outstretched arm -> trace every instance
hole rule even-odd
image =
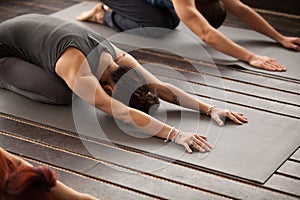
[[[62,55],[57,62],[55,70],[58,75],[64,80],[71,90],[86,102],[94,106],[98,109],[103,111],[117,119],[130,124],[146,134],[153,135],[165,139],[173,141],[178,144],[183,145],[190,154],[192,151],[189,146],[192,142],[195,148],[200,151],[203,152],[210,150],[210,146],[206,141],[206,137],[194,133],[184,134],[180,131],[175,129],[140,111],[129,107],[118,101],[110,97],[101,86],[97,78],[92,73],[88,63],[83,54],[77,48],[68,48]]]
[[[275,71],[285,71],[286,69],[281,65],[274,60],[274,59],[263,56],[257,55],[234,42],[221,33],[210,25],[207,21],[196,8],[194,0],[172,0],[177,14],[182,21],[200,38],[206,43],[221,52],[236,58],[243,61],[248,62],[251,66],[268,70]]]
[[[138,63],[138,61],[129,54],[124,52],[121,50],[115,47],[117,53],[118,59],[116,62],[121,65],[126,65],[137,68],[144,77],[150,85],[151,89],[156,92],[159,97],[160,98],[166,101],[180,106],[198,111],[210,115],[221,127],[223,124],[221,118],[226,116],[236,123],[241,124],[247,122],[247,119],[240,114],[232,111],[220,109],[221,108],[216,108],[198,99],[178,88],[171,84],[166,83],[161,81],[154,76]]]
[[[239,0],[222,0],[222,1],[226,7],[226,9],[234,15],[239,18],[246,24],[253,29],[271,38],[284,46],[284,47],[292,49],[298,51],[300,51],[300,38],[298,37],[288,37],[284,36],[277,31],[262,17],[256,12],[248,6],[244,4]]]

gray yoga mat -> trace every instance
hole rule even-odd
[[[78,23],[86,26],[101,34],[109,40],[114,43],[128,46],[134,49],[142,48],[155,49],[157,50],[176,54],[186,58],[194,59],[214,63],[226,65],[237,65],[243,68],[254,71],[296,80],[300,80],[300,71],[299,67],[300,59],[300,52],[295,52],[281,47],[281,46],[265,36],[251,30],[242,29],[223,26],[219,29],[220,31],[233,40],[250,50],[260,55],[263,55],[275,58],[278,62],[286,66],[288,70],[285,72],[273,72],[257,69],[252,67],[246,63],[237,60],[231,57],[221,53],[213,49],[205,44],[182,23],[174,31],[166,29],[156,28],[137,29],[120,33],[106,26],[92,23],[82,22],[77,22]],[[83,11],[91,9],[97,2],[83,2],[53,14],[51,15],[70,21],[75,21],[75,17]],[[144,34],[144,36],[138,35],[140,34]],[[149,37],[150,35],[154,37]]]
[[[181,146],[170,143],[164,143],[162,139],[138,133],[131,127],[125,125],[100,111],[96,111],[93,107],[86,104],[79,99],[75,98],[72,106],[56,106],[38,103],[5,90],[0,90],[0,111],[9,114],[65,130],[79,133],[83,137],[90,137],[134,148],[172,159],[177,160],[208,169],[260,183],[264,183],[289,156],[293,153],[300,143],[300,137],[299,133],[300,125],[299,120],[231,105],[224,105],[228,108],[245,113],[249,118],[249,123],[240,126],[228,121],[224,127],[219,127],[206,116],[200,115],[196,112],[180,108],[163,102],[158,111],[153,115],[157,118],[185,131],[201,133],[208,136],[208,140],[214,147],[210,153],[203,154],[199,153],[187,154]],[[93,148],[90,148],[88,143],[82,142],[93,155]],[[101,157],[101,152],[94,152],[96,155]],[[149,171],[158,170],[153,168],[149,167]],[[217,102],[213,102],[220,106]]]

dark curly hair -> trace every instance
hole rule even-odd
[[[112,80],[116,85],[113,97],[128,106],[139,110],[148,114],[150,113],[150,109],[157,108],[160,102],[158,96],[151,91],[149,85],[142,75],[138,71],[131,67],[127,66],[119,66],[118,69],[112,72],[111,76]]]
[[[210,24],[212,26],[215,28],[219,28],[223,23],[226,17],[226,13],[227,13],[225,8],[224,5],[221,0],[195,0],[195,3],[196,7],[198,10],[206,19]]]

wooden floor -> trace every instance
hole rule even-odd
[[[61,181],[77,190],[91,194],[102,199],[189,199],[196,196],[200,199],[279,199],[300,199],[300,150],[298,149],[274,174],[265,184],[259,184],[185,165],[160,158],[126,147],[113,145],[100,141],[85,139],[88,143],[100,146],[105,151],[112,152],[116,155],[121,155],[129,159],[125,162],[121,159],[111,162],[104,159],[94,159],[87,151],[82,144],[78,135],[59,129],[5,114],[0,112],[0,141],[5,141],[5,146],[7,150],[35,164],[49,166],[58,172]],[[1,0],[0,5],[0,22],[18,15],[29,13],[35,13],[50,14],[77,3],[82,0],[46,0]],[[284,17],[279,13],[272,14],[265,10],[261,10],[261,14],[273,24],[280,32],[290,35],[300,34],[300,21],[298,17],[292,16]],[[131,165],[131,159],[139,159],[144,163],[169,164],[168,170],[162,173],[148,172],[141,171],[138,167]],[[134,56],[141,62],[157,62],[158,67],[160,62],[164,64],[169,63],[168,57],[145,51],[137,51]],[[245,82],[259,88],[252,80],[266,78],[255,74],[248,74],[236,68],[235,73],[240,75],[234,78],[228,77],[235,82]],[[274,79],[275,85],[289,88],[290,84],[299,89],[300,83]],[[242,27],[244,26],[231,16],[225,21],[227,25]],[[185,61],[178,59],[171,67],[178,71],[178,63]],[[279,90],[273,85],[263,86],[275,90]],[[300,108],[300,102],[295,106]],[[79,165],[84,162],[84,166]],[[88,170],[84,172],[83,168]]]

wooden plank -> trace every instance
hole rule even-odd
[[[56,11],[58,11],[74,4],[82,1],[84,0],[76,0],[60,1],[54,0],[46,1],[42,0],[28,1],[20,1],[13,0],[9,1],[1,1],[0,4],[1,13],[0,18],[0,22],[2,22],[10,18],[24,14],[34,13],[43,14],[50,14]]]
[[[268,10],[278,11],[286,13],[290,13],[292,14],[299,15],[300,11],[300,6],[299,4],[295,4],[295,1],[293,0],[287,0],[283,1],[277,0],[279,1],[269,0],[260,1],[246,0],[241,0],[245,3],[250,6],[258,8],[262,8]]]
[[[262,10],[255,10],[267,21],[278,31],[282,34],[285,35],[295,36],[297,34],[296,33],[300,32],[299,19],[290,18],[286,17],[283,17],[279,15],[274,15],[274,13],[263,12]],[[251,29],[239,19],[231,14],[232,13],[227,13],[227,16],[225,20],[224,25],[240,28],[249,29]]]
[[[296,195],[300,198],[300,189],[299,191],[300,186],[300,182],[299,180],[275,174],[265,183],[265,186],[289,193]]]
[[[150,197],[140,194],[134,192],[130,190],[123,188],[104,182],[94,179],[90,177],[87,177],[81,174],[77,174],[74,172],[47,164],[24,157],[21,157],[25,160],[29,162],[35,166],[44,166],[49,168],[55,171],[59,181],[72,188],[79,192],[85,193],[93,196],[100,199],[115,199],[142,200],[146,200],[155,199]]]
[[[278,172],[286,175],[289,176],[297,178],[299,181],[300,183],[300,163],[298,162],[296,162],[288,160],[278,169]]]
[[[225,197],[198,190],[175,183],[156,178],[148,175],[139,173],[119,166],[107,163],[101,162],[92,158],[85,157],[78,154],[62,151],[56,148],[45,145],[35,143],[26,139],[16,138],[6,135],[2,132],[0,135],[0,143],[3,148],[16,153],[22,153],[34,159],[53,164],[62,168],[66,168],[79,173],[83,173],[89,176],[92,176],[113,184],[121,186],[151,197],[162,199],[172,199],[176,198],[183,199],[185,198],[190,199],[195,199],[199,198],[204,199],[211,198],[218,199],[222,199]],[[15,145],[17,142],[19,145]],[[45,152],[42,154],[39,152]]]
[[[266,188],[261,185],[252,184],[207,172],[190,168],[173,163],[169,163],[165,161],[150,157],[144,154],[133,152],[112,146],[110,147],[100,143],[94,143],[90,140],[89,144],[85,143],[91,149],[97,149],[98,152],[101,152],[101,159],[117,165],[118,166],[123,166],[137,171],[141,171],[166,180],[175,181],[190,187],[201,189],[240,199],[262,199],[266,197],[269,197],[273,199],[294,199],[290,195],[283,194],[279,191],[276,192],[269,188]],[[0,129],[12,132],[22,137],[30,138],[37,141],[45,143],[49,145],[54,146],[86,156],[90,156],[90,153],[85,149],[80,140],[70,136],[64,135],[50,131],[44,131],[36,127],[17,123],[14,121],[2,119],[0,122]],[[156,167],[157,170],[153,170],[149,172],[149,166]]]
[[[293,159],[300,162],[300,149],[298,148],[296,152],[291,156],[291,159]]]

